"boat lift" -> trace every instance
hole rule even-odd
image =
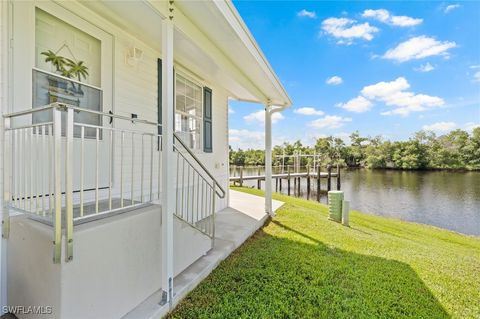
[[[276,155],[277,158],[282,158],[281,173],[285,173],[285,159],[292,158],[293,158],[293,169],[295,173],[300,173],[301,167],[301,162],[302,158],[312,158],[313,160],[313,171],[316,172],[318,164],[319,166],[321,162],[321,155],[316,153],[316,151],[313,155],[311,154],[304,154],[303,155],[301,151],[294,151],[293,155],[287,155],[285,154],[285,150],[283,150],[283,154],[281,155]]]

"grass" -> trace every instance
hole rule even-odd
[[[480,318],[480,238],[463,235],[429,226],[352,212],[350,228],[327,220],[327,209],[325,205],[291,197],[275,194],[274,198],[286,203],[267,224],[233,253],[176,307],[169,318]],[[243,188],[234,189],[262,196],[262,191]]]

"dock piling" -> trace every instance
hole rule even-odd
[[[307,178],[306,176],[307,180],[307,199],[311,198],[310,197],[311,184],[310,175],[310,167],[311,166],[307,165]]]
[[[317,165],[317,201],[320,202],[321,188],[321,169],[320,165]]]
[[[337,190],[340,190],[341,188],[341,184],[340,171],[340,167],[337,163],[337,174],[336,178],[337,184]]]
[[[290,188],[291,184],[290,173],[290,166],[289,164],[287,169],[288,173],[287,182],[288,195],[290,195]]]
[[[257,189],[261,189],[261,179],[260,177],[257,181]],[[261,176],[261,171],[259,166],[258,171],[258,176]]]
[[[328,165],[327,169],[328,173],[327,186],[327,191],[331,191],[331,174],[332,166],[330,165]]]
[[[239,184],[240,182],[240,187],[243,187],[243,166],[241,166],[240,169],[240,179]]]
[[[297,189],[297,179],[298,178],[294,177],[294,187],[293,185],[294,191],[294,195],[296,193]]]

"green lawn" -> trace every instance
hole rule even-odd
[[[169,317],[174,318],[448,318],[480,318],[480,238],[466,236],[432,227],[353,212],[351,216],[351,228],[327,220],[327,206],[318,203],[275,194],[273,198],[286,202],[277,212],[277,216],[219,265],[217,269],[181,302]],[[235,188],[234,189],[260,195],[264,193],[255,189]]]

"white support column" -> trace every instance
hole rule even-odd
[[[173,151],[174,95],[173,53],[174,25],[170,19],[162,20],[162,123],[162,206],[162,288],[166,293],[166,302],[172,305],[173,289],[173,217],[175,206],[175,186],[174,173],[175,157]]]
[[[8,60],[9,56],[8,51],[8,15],[8,1],[0,1],[0,114],[7,113],[8,107],[7,100],[8,87],[7,83],[8,75]],[[10,166],[9,164],[7,169],[6,166],[8,165],[4,162],[6,150],[11,151],[3,144],[8,142],[4,140],[4,131],[9,125],[9,120],[0,119],[0,190],[0,218],[3,222],[6,216],[8,219],[8,211],[4,207],[5,201],[7,201],[10,196],[8,189],[3,189],[4,182],[4,178],[8,178],[7,185],[10,185],[10,181],[9,176],[4,176],[5,172]],[[0,236],[0,315],[5,314],[3,307],[7,305],[7,276],[6,261],[7,239]]]
[[[272,123],[271,118],[272,114],[271,111],[271,107],[268,103],[265,107],[265,212],[274,217],[274,214],[272,208]]]

